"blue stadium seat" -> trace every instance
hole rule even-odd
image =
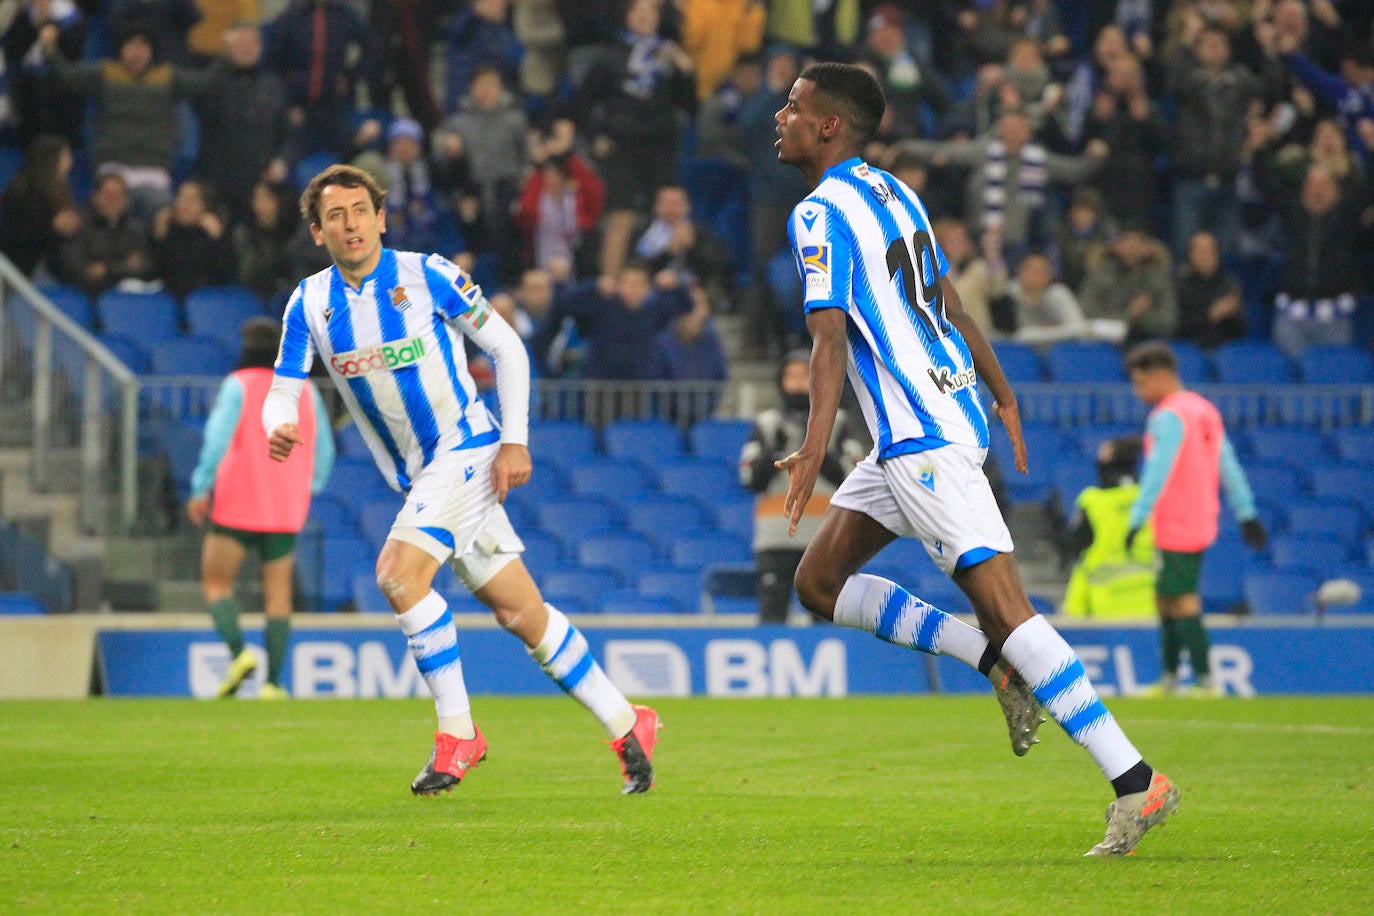
[[[632,458],[651,468],[682,455],[684,451],[682,437],[677,427],[665,420],[651,419],[628,419],[611,422],[601,431],[606,453],[615,457]]]
[[[565,604],[570,600],[585,611],[594,611],[599,607],[602,596],[609,591],[620,588],[623,584],[618,571],[607,568],[564,568],[547,571],[540,586],[547,600],[567,612]]]
[[[237,351],[228,350],[223,343],[212,337],[188,335],[159,341],[153,344],[151,349],[152,373],[158,375],[202,375],[223,376],[234,370],[237,364]]]
[[[1306,482],[1305,475],[1298,468],[1288,464],[1279,463],[1273,458],[1268,459],[1242,462],[1242,466],[1256,500],[1283,505],[1290,504],[1296,500],[1305,499]]]
[[[731,496],[714,504],[714,519],[716,528],[729,534],[752,540],[754,528],[755,501],[752,495]]]
[[[100,334],[99,338],[101,343],[132,372],[142,375],[152,371],[152,360],[148,350],[136,340],[122,335]]]
[[[577,461],[596,454],[598,450],[595,431],[589,426],[577,420],[557,420],[553,421],[539,421],[531,424],[529,436],[529,449],[536,463],[547,462],[564,471]]]
[[[739,481],[737,465],[712,458],[684,458],[658,467],[658,488],[665,494],[686,496],[710,505],[729,495],[746,492]]]
[[[664,495],[648,495],[627,505],[625,518],[628,527],[660,545],[669,543],[682,532],[706,528],[711,524],[711,519],[701,504],[685,497]]]
[[[1294,532],[1323,542],[1334,539],[1346,548],[1352,548],[1360,542],[1366,529],[1364,514],[1360,509],[1347,503],[1340,503],[1328,501],[1311,501],[1289,505],[1286,511],[1289,528]]]
[[[1085,341],[1069,341],[1056,344],[1045,354],[1051,380],[1061,382],[1119,382],[1125,379],[1121,351],[1116,347],[1106,343]]]
[[[928,577],[920,580],[915,593],[924,601],[948,613],[963,614],[973,614],[971,601],[953,581],[943,577]]]
[[[241,347],[240,329],[243,323],[250,318],[264,316],[265,310],[264,305],[254,292],[243,287],[233,286],[201,287],[188,294],[183,303],[188,329],[193,334],[209,336],[223,343],[232,353],[237,354]]]
[[[713,533],[680,538],[672,544],[671,555],[674,568],[690,570],[699,570],[716,563],[753,563],[753,555],[749,542],[739,538]]]
[[[642,595],[649,598],[667,598],[684,610],[695,611],[700,608],[701,578],[697,571],[674,569],[652,569],[640,573],[635,583],[636,590]]]
[[[585,567],[604,567],[616,569],[621,575],[622,581],[632,581],[644,570],[653,564],[655,559],[655,549],[651,542],[634,533],[587,536],[576,545],[576,556],[579,564]]]
[[[1258,616],[1280,615],[1289,616],[1304,615],[1313,613],[1312,597],[1320,583],[1315,577],[1307,573],[1288,571],[1252,572],[1246,576],[1244,586],[1246,600],[1251,613]]]
[[[352,600],[356,611],[360,613],[395,613],[377,585],[375,573],[364,571],[359,571],[354,574],[352,584]]]
[[[1225,384],[1245,384],[1249,383],[1276,384],[1291,382],[1293,378],[1293,367],[1287,356],[1269,341],[1241,340],[1222,344],[1213,351],[1213,362],[1218,382]]]
[[[1342,462],[1367,466],[1374,465],[1374,426],[1352,426],[1336,430],[1332,436],[1337,456]]]
[[[1303,351],[1298,362],[1302,381],[1309,384],[1368,384],[1374,381],[1374,364],[1366,352],[1354,346],[1344,345],[1315,345]]]
[[[1173,340],[1168,343],[1176,356],[1180,378],[1188,385],[1194,385],[1212,381],[1214,375],[1211,362],[1206,352],[1195,342],[1183,340]]]
[[[1312,470],[1311,479],[1313,496],[1359,505],[1367,514],[1374,515],[1374,477],[1366,467],[1347,465],[1318,466]]]
[[[599,605],[600,612],[604,614],[629,615],[663,614],[667,613],[678,614],[689,612],[687,608],[670,595],[646,595],[634,589],[617,589],[602,596]]]
[[[914,539],[901,537],[894,540],[880,550],[871,562],[892,567],[903,571],[902,576],[894,580],[903,583],[914,582],[922,576],[931,573],[940,574],[922,543]]]
[[[359,427],[351,422],[335,434],[335,441],[338,458],[345,458],[372,462],[372,455],[366,444]]]
[[[357,526],[361,534],[378,552],[385,542],[402,504],[399,494],[391,497],[378,496],[356,506]]]
[[[357,525],[352,505],[338,496],[327,493],[321,493],[312,498],[309,509],[309,519],[325,529],[337,532],[346,531],[351,532]]]
[[[581,459],[569,468],[566,475],[570,491],[577,496],[600,498],[621,506],[639,497],[650,489],[649,477],[636,462],[631,459],[593,456]]]
[[[46,614],[46,609],[34,595],[24,592],[0,592],[0,616],[9,615],[17,616]]]
[[[1259,462],[1282,462],[1300,469],[1325,463],[1327,450],[1320,437],[1305,429],[1285,426],[1257,427],[1248,431],[1249,453]]]
[[[355,576],[372,568],[375,561],[371,546],[358,535],[323,532],[309,538],[303,538],[296,552],[298,575],[301,591],[313,609],[324,612],[336,612],[344,609],[352,600]],[[316,526],[311,525],[307,530],[320,531]]]
[[[1236,537],[1220,536],[1203,555],[1199,584],[1199,592],[1205,612],[1229,612],[1244,599],[1244,577],[1247,570],[1254,565],[1256,556]]]
[[[183,500],[189,496],[191,477],[198,461],[203,437],[203,421],[181,421],[169,423],[164,431],[163,450],[167,460],[169,471],[179,499]]]
[[[1044,380],[1044,367],[1040,356],[1035,349],[1025,344],[1007,340],[996,341],[992,346],[998,361],[1008,380],[1012,382],[1039,382]]]
[[[1064,460],[1054,465],[1051,475],[1052,487],[1066,518],[1073,514],[1078,496],[1085,488],[1098,485],[1096,468],[1093,462],[1085,460]]]
[[[147,345],[178,336],[181,332],[178,305],[174,297],[164,292],[137,293],[110,290],[100,294],[96,304],[101,329],[105,334],[126,336]]]
[[[307,155],[298,161],[292,173],[293,180],[297,188],[303,190],[308,184],[314,175],[331,165],[338,163],[340,160],[338,155],[330,152],[321,152]]]
[[[562,546],[556,538],[544,532],[536,530],[520,531],[520,536],[525,548],[521,558],[525,566],[537,580],[545,573],[564,564],[564,555]]]
[[[59,310],[87,330],[94,329],[96,321],[96,314],[92,302],[81,290],[67,286],[41,287],[41,292],[48,297]]]
[[[1332,577],[1348,560],[1348,550],[1342,545],[1332,540],[1312,536],[1304,532],[1290,531],[1273,536],[1269,546],[1269,553],[1276,571],[1300,571],[1325,579]]]
[[[548,500],[534,507],[541,528],[547,533],[557,538],[567,551],[575,550],[576,544],[592,533],[604,533],[617,527],[619,520],[615,509],[604,500],[572,497]]]
[[[733,464],[738,462],[740,453],[752,430],[752,424],[745,420],[718,420],[709,419],[699,421],[690,428],[688,435],[691,453],[696,456],[704,458],[716,458]]]

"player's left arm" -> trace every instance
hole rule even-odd
[[[811,496],[828,452],[828,447],[843,389],[848,351],[847,328],[847,312],[838,308],[819,308],[807,312],[806,323],[813,340],[810,364],[810,406],[806,435],[800,448],[775,464],[789,474],[789,486],[784,505],[784,513],[789,517],[789,536],[794,534]]]
[[[426,259],[426,272],[431,275],[430,287],[436,311],[490,356],[495,371],[497,394],[501,409],[501,445],[492,465],[492,482],[500,503],[504,501],[509,490],[527,483],[533,471],[528,449],[530,384],[531,374],[528,353],[517,332],[494,310],[478,285],[461,269],[439,256],[433,255]]]
[[[1219,476],[1227,501],[1237,520],[1243,523],[1258,518],[1253,492],[1240,465],[1229,437],[1223,435],[1219,458]]]
[[[210,493],[219,466],[230,445],[242,415],[244,393],[242,385],[230,375],[222,384],[206,422],[197,464],[192,474],[190,484],[191,494],[186,506],[188,517],[197,526],[203,524],[206,517]]]
[[[994,399],[994,410],[1003,422],[1012,443],[1016,469],[1022,473],[1028,473],[1028,457],[1022,433],[1018,407],[1015,395],[990,344],[974,319],[963,308],[957,290],[946,274],[940,280],[946,318],[960,333],[969,349],[977,374],[987,385]]]

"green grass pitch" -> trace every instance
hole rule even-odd
[[[1116,700],[1110,704],[1135,742],[1183,788],[1182,809],[1127,859],[1080,858],[1101,837],[1109,790],[1087,755],[1050,723],[1027,759],[1013,758],[994,699],[989,696],[823,700],[670,700],[657,703],[665,723],[656,759],[659,785],[646,796],[620,797],[618,765],[591,718],[566,698],[474,698],[475,712],[490,741],[490,757],[453,794],[414,799],[407,786],[429,752],[432,706],[422,701],[290,702],[113,701],[0,703],[0,912],[201,913],[1208,913],[1349,913],[1373,908],[1374,699]]]

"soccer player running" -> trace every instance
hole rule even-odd
[[[950,654],[993,679],[1019,755],[1035,740],[1036,699],[1093,758],[1115,789],[1116,799],[1108,808],[1106,836],[1087,855],[1125,855],[1178,805],[1179,790],[1145,762],[1098,697],[1073,649],[1029,604],[1010,554],[1013,544],[981,467],[990,441],[987,419],[976,392],[976,373],[988,386],[1011,439],[1018,471],[1028,468],[1015,398],[986,339],[962,308],[923,206],[908,186],[859,158],[882,118],[886,103],[875,79],[855,66],[821,62],[801,73],[777,117],[779,161],[797,167],[816,189],[793,210],[788,230],[803,277],[806,322],[813,339],[810,411],[806,438],[799,449],[778,463],[791,474],[785,508],[795,526],[812,494],[848,371],[876,446],[839,487],[797,570],[799,600],[817,616],[872,633],[889,642],[934,654]],[[897,535],[921,539],[932,559],[970,596],[981,630],[974,629],[882,578],[857,571]]]
[[[1268,536],[1257,516],[1252,492],[1232,448],[1217,409],[1205,398],[1184,388],[1178,374],[1176,356],[1166,344],[1151,341],[1130,350],[1125,361],[1135,394],[1152,409],[1147,421],[1146,452],[1139,493],[1130,510],[1126,547],[1128,551],[1146,520],[1151,521],[1161,562],[1155,585],[1155,601],[1161,624],[1162,668],[1159,693],[1176,693],[1179,687],[1178,672],[1182,649],[1186,647],[1195,678],[1195,696],[1216,696],[1209,663],[1210,642],[1202,620],[1199,582],[1203,553],[1215,541],[1218,529],[1219,487],[1224,489],[1247,545],[1263,550]]]
[[[600,719],[621,762],[624,794],[646,792],[653,784],[652,756],[660,722],[652,708],[631,705],[595,661],[584,637],[559,610],[547,604],[519,557],[524,548],[502,507],[508,491],[530,480],[528,441],[529,364],[524,345],[467,274],[441,256],[385,249],[380,238],[385,229],[384,190],[364,170],[336,164],[315,175],[302,194],[301,209],[317,245],[327,248],[334,264],[302,281],[287,304],[273,384],[261,413],[271,456],[283,461],[299,441],[296,401],[318,353],[388,483],[406,497],[376,563],[377,581],[408,640],[410,651],[435,700],[438,723],[433,753],[410,787],[417,796],[449,790],[486,756],[487,742],[472,718],[452,616],[432,581],[442,562],[449,562],[463,582],[525,646],[546,674]],[[502,418],[499,425],[485,407],[465,363],[464,336],[492,357]]]

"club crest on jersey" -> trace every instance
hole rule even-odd
[[[831,246],[827,244],[802,246],[801,253],[803,273],[807,293],[829,294],[831,287]]]
[[[408,296],[404,287],[398,286],[391,290],[391,304],[398,310],[404,311],[410,307],[412,303]]]
[[[971,387],[976,384],[976,370],[971,367],[957,373],[952,373],[948,367],[941,367],[938,372],[935,368],[929,368],[927,371],[930,378],[941,394],[947,394]]]

